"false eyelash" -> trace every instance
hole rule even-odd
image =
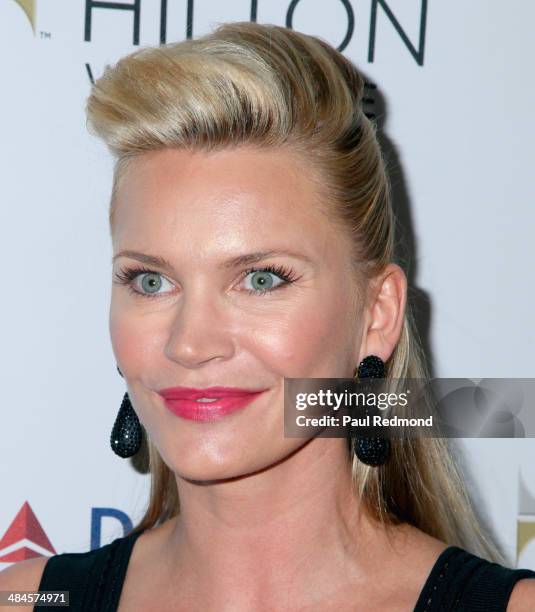
[[[121,267],[116,274],[116,278],[120,283],[125,284],[134,279],[138,275],[142,273],[155,273],[155,271],[144,267],[126,268]]]
[[[116,282],[120,284],[125,285],[130,293],[136,296],[149,297],[155,297],[133,289],[132,282],[138,275],[146,273],[159,274],[158,272],[148,268],[139,266],[140,267],[128,268],[121,267],[115,275]]]
[[[291,269],[276,265],[269,265],[262,267],[254,267],[247,269],[244,273],[244,277],[253,272],[259,271],[272,273],[280,277],[285,282],[271,289],[259,290],[246,289],[247,293],[255,295],[264,295],[295,282],[298,278]],[[121,267],[115,275],[116,282],[125,285],[132,294],[150,298],[155,297],[160,297],[156,294],[152,295],[138,291],[132,287],[132,281],[138,276],[142,274],[161,274],[154,270],[144,267],[125,268]]]

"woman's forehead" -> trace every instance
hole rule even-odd
[[[209,152],[166,149],[144,153],[130,162],[124,173],[118,193],[141,186],[161,189],[167,186],[191,190],[199,190],[212,184],[237,188],[241,186],[250,190],[266,191],[277,190],[313,192],[313,184],[310,171],[305,162],[286,149],[266,150],[250,147],[242,147]]]
[[[138,232],[144,229],[169,229],[193,232],[234,233],[255,231],[260,234],[275,231],[281,234],[296,232],[316,232],[322,236],[328,234],[329,226],[319,209],[317,193],[302,164],[284,151],[279,154],[255,150],[228,150],[212,153],[165,150],[142,156],[129,166],[123,177],[114,202],[116,229],[128,232]]]

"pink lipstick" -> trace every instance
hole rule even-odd
[[[212,421],[243,408],[249,404],[267,389],[253,390],[238,388],[216,386],[202,389],[182,387],[175,387],[163,389],[158,392],[164,400],[166,406],[173,414],[187,419],[199,421]]]

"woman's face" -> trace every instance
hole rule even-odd
[[[352,377],[359,359],[361,305],[355,280],[350,269],[350,244],[320,211],[307,168],[284,151],[268,152],[245,148],[212,153],[163,150],[143,154],[127,169],[117,193],[113,239],[114,275],[110,313],[110,332],[115,357],[124,376],[134,408],[165,462],[175,473],[193,480],[209,480],[251,473],[280,461],[307,441],[300,438],[283,438],[284,377],[297,378]],[[173,414],[157,391],[174,386],[201,388],[215,386],[267,389],[244,408],[212,421],[195,421]],[[165,259],[170,267],[144,262],[120,253],[126,250]],[[253,263],[233,262],[235,258],[263,251],[286,252],[267,256]],[[131,280],[129,286],[117,282],[116,274],[138,268],[147,270]],[[292,281],[278,275],[282,270]],[[279,272],[265,271],[270,266]]]

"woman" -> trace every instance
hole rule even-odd
[[[385,169],[373,127],[362,107],[364,80],[350,62],[322,40],[273,25],[227,23],[205,37],[137,51],[106,70],[92,90],[87,107],[89,124],[117,157],[110,212],[114,259],[110,330],[118,368],[128,387],[112,436],[112,448],[123,457],[137,451],[142,423],[148,437],[152,478],[151,498],[146,514],[131,534],[97,550],[28,561],[9,568],[2,576],[1,589],[70,590],[71,610],[139,610],[310,610],[506,610],[514,612],[535,608],[535,571],[505,569],[494,545],[479,526],[445,440],[433,438],[364,442],[337,438],[284,438],[282,427],[284,378],[379,376],[425,378],[426,371],[412,321],[405,273],[394,260],[394,219]]]

